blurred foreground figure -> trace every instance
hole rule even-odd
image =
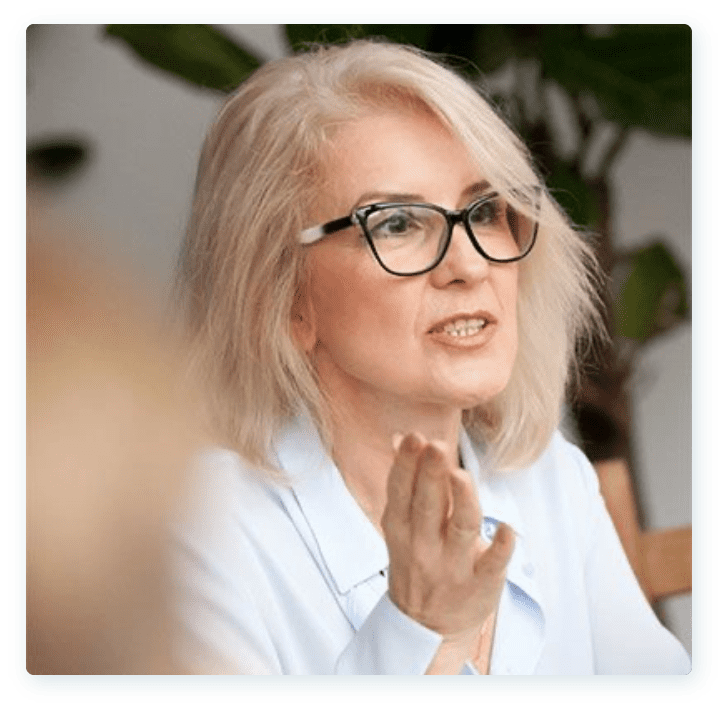
[[[166,527],[180,500],[190,452],[200,444],[191,420],[191,398],[180,389],[178,359],[171,340],[163,338],[132,288],[91,260],[78,258],[78,247],[35,225],[29,213],[27,268],[27,671],[33,674],[152,674],[179,673],[170,660],[171,617],[167,610],[169,593],[166,566]],[[53,236],[53,249],[45,241]]]

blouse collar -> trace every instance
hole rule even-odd
[[[340,594],[344,594],[356,585],[388,568],[388,553],[384,540],[353,497],[335,464],[325,450],[317,430],[308,414],[303,414],[294,419],[277,439],[276,450],[281,465],[289,476],[294,494],[315,538],[318,548]],[[533,597],[540,597],[533,585],[532,567],[526,552],[526,526],[502,476],[493,475],[484,465],[483,453],[478,453],[466,431],[462,428],[460,438],[460,451],[464,467],[477,485],[482,513],[482,534],[490,539],[493,525],[506,521],[517,534],[517,544],[508,572],[508,578]]]

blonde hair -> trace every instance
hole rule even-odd
[[[201,157],[191,218],[180,262],[179,277],[199,372],[209,379],[216,394],[210,405],[213,419],[226,444],[239,452],[253,466],[273,470],[269,455],[272,439],[288,417],[304,406],[324,433],[326,420],[324,400],[308,358],[296,344],[291,331],[291,314],[305,270],[305,248],[298,243],[299,231],[308,226],[323,182],[321,160],[337,126],[375,107],[424,106],[463,142],[493,188],[508,194],[518,210],[539,221],[538,238],[532,253],[520,263],[518,305],[519,348],[510,381],[499,397],[465,412],[465,423],[472,437],[484,443],[493,465],[503,469],[525,466],[541,454],[559,423],[568,378],[573,373],[576,341],[601,331],[594,280],[598,272],[592,251],[541,185],[525,147],[475,88],[421,51],[409,47],[364,40],[341,46],[322,47],[263,65],[229,97],[208,134]]]

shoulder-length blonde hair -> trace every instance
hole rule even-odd
[[[442,64],[413,48],[372,41],[356,41],[343,46],[322,47],[263,65],[229,97],[208,134],[201,157],[191,217],[179,265],[179,279],[199,374],[211,384],[210,413],[221,437],[253,466],[274,470],[269,458],[271,440],[289,416],[306,406],[325,436],[325,403],[309,360],[292,336],[291,315],[305,268],[305,251],[297,237],[309,223],[323,183],[322,158],[337,126],[375,107],[420,106],[433,113],[465,145],[494,189],[508,195],[517,208],[540,222],[537,241],[532,253],[520,263],[518,305],[519,350],[509,383],[501,395],[466,412],[464,421],[472,437],[485,443],[492,463],[502,470],[531,463],[542,452],[559,423],[566,385],[573,371],[576,340],[601,330],[594,280],[598,273],[592,251],[541,185],[525,147],[477,90]]]

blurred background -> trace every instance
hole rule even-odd
[[[613,347],[588,356],[588,377],[567,418],[567,429],[593,460],[624,458],[633,474],[642,525],[650,529],[691,525],[691,336],[690,313],[691,234],[691,38],[687,26],[475,25],[328,26],[316,25],[31,25],[27,32],[27,132],[29,185],[51,217],[64,222],[70,214],[83,223],[86,244],[110,264],[119,264],[160,309],[165,304],[190,203],[199,151],[207,128],[228,91],[261,62],[283,55],[307,41],[336,41],[348,36],[387,36],[460,58],[455,65],[472,78],[483,70],[485,90],[533,150],[544,179],[576,223],[597,233],[599,254],[610,275],[607,294]],[[663,602],[657,612],[691,651],[691,594],[682,594]]]

